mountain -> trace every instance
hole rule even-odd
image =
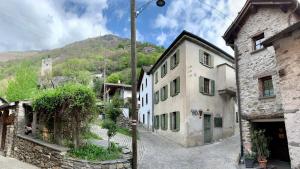
[[[105,35],[100,37],[90,38],[85,40],[72,43],[65,46],[64,47],[51,50],[20,52],[10,52],[0,53],[0,86],[2,81],[7,81],[8,78],[13,77],[17,68],[24,62],[30,63],[31,66],[39,73],[40,71],[42,59],[49,57],[53,59],[53,76],[60,77],[62,76],[67,77],[86,78],[91,76],[88,75],[99,74],[103,73],[104,65],[106,64],[108,79],[113,82],[119,80],[124,83],[131,83],[130,78],[130,40],[113,35]],[[165,48],[148,43],[143,43],[137,42],[138,69],[139,68],[144,65],[146,66],[154,64]]]

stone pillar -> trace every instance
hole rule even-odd
[[[14,136],[14,125],[8,125],[7,128],[6,138],[5,140],[4,155],[9,157],[10,156],[12,155],[13,142]]]
[[[250,148],[248,147],[250,146],[251,148],[251,123],[249,121],[242,119],[242,135],[243,145],[244,149]]]
[[[37,113],[35,112],[33,112],[33,116],[32,127],[32,132],[33,136],[36,136],[37,122]]]
[[[17,133],[15,134],[24,134],[25,130],[25,125],[26,127],[25,120],[25,110],[23,106],[23,104],[24,103],[20,102],[15,110],[16,119],[17,121],[15,122],[16,124]]]

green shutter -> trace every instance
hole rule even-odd
[[[170,83],[170,96],[174,96],[174,92],[175,94],[174,89],[174,84],[172,80]]]
[[[168,85],[166,85],[165,88],[165,101],[168,97]]]
[[[165,74],[167,74],[168,70],[168,63],[167,65],[168,62],[166,60],[165,66],[166,64],[165,69]]]
[[[160,115],[160,117],[161,120],[160,121],[162,131],[164,128],[164,123],[163,125],[164,122],[163,115]]]
[[[179,64],[180,52],[179,48],[176,52],[176,61],[175,65],[178,65]]]
[[[213,80],[211,80],[211,95],[214,96],[215,94],[215,81]]]
[[[168,128],[168,114],[166,112],[165,117],[165,130],[169,129]]]
[[[180,93],[180,78],[179,76],[176,80],[176,85],[175,89],[176,89],[175,93],[177,94]]]
[[[160,91],[160,98],[162,102],[164,99],[164,95],[163,88],[161,88]]]
[[[209,66],[213,67],[214,65],[214,57],[212,55],[208,55],[210,56],[209,61],[210,62]]]
[[[199,50],[199,59],[200,63],[204,64],[202,63],[204,63],[204,52],[201,50]]]
[[[199,89],[200,93],[203,93],[204,91],[204,77],[200,76],[199,79]]]
[[[161,79],[164,75],[164,72],[163,65],[161,67]]]
[[[175,61],[174,54],[170,59],[170,70],[172,70],[175,66],[174,59]]]
[[[180,112],[176,112],[176,130],[179,131],[180,129]]]
[[[173,125],[172,127],[173,123],[172,119],[173,117],[173,113],[170,113],[170,130],[173,130]]]

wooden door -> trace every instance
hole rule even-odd
[[[204,142],[206,143],[210,143],[212,139],[211,124],[211,115],[204,115]]]

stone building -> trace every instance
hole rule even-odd
[[[276,69],[278,73],[279,77],[279,88],[281,92],[281,95],[283,107],[285,121],[286,131],[288,138],[288,142],[290,157],[294,168],[300,167],[300,22],[297,23],[287,28],[270,38],[263,42],[263,45],[266,47],[274,46],[275,51],[276,55],[277,67]]]
[[[238,96],[240,96],[240,109],[242,116],[242,128],[243,144],[244,148],[248,147],[251,143],[251,129],[262,129],[266,130],[266,135],[272,138],[270,144],[269,148],[271,156],[269,161],[276,160],[291,162],[292,168],[299,168],[299,157],[295,151],[299,151],[299,143],[287,141],[291,139],[295,141],[294,137],[299,136],[299,134],[295,134],[289,133],[289,127],[294,126],[296,122],[286,119],[286,117],[291,115],[286,114],[284,97],[292,97],[286,95],[285,91],[281,91],[282,87],[279,85],[282,83],[278,72],[278,64],[275,55],[275,51],[273,47],[265,48],[261,43],[266,39],[273,36],[299,20],[300,10],[298,1],[294,0],[247,0],[240,13],[225,33],[223,37],[228,44],[236,50],[236,57],[237,63],[236,68],[238,75],[237,80],[237,84],[240,92]],[[286,130],[288,131],[286,136]]]
[[[143,126],[149,130],[152,129],[152,121],[153,117],[152,104],[152,81],[152,77],[149,73],[149,71],[151,67],[147,66],[143,66],[141,70],[140,75],[138,80],[139,102],[139,109],[138,114],[139,118],[139,122],[143,124]]]
[[[184,146],[192,146],[201,145],[233,135],[235,126],[235,113],[234,109],[235,99],[235,74],[233,66],[233,57],[212,44],[197,36],[185,31],[183,31],[160,57],[150,70],[153,80],[153,104],[154,124],[155,132],[172,140]]]

